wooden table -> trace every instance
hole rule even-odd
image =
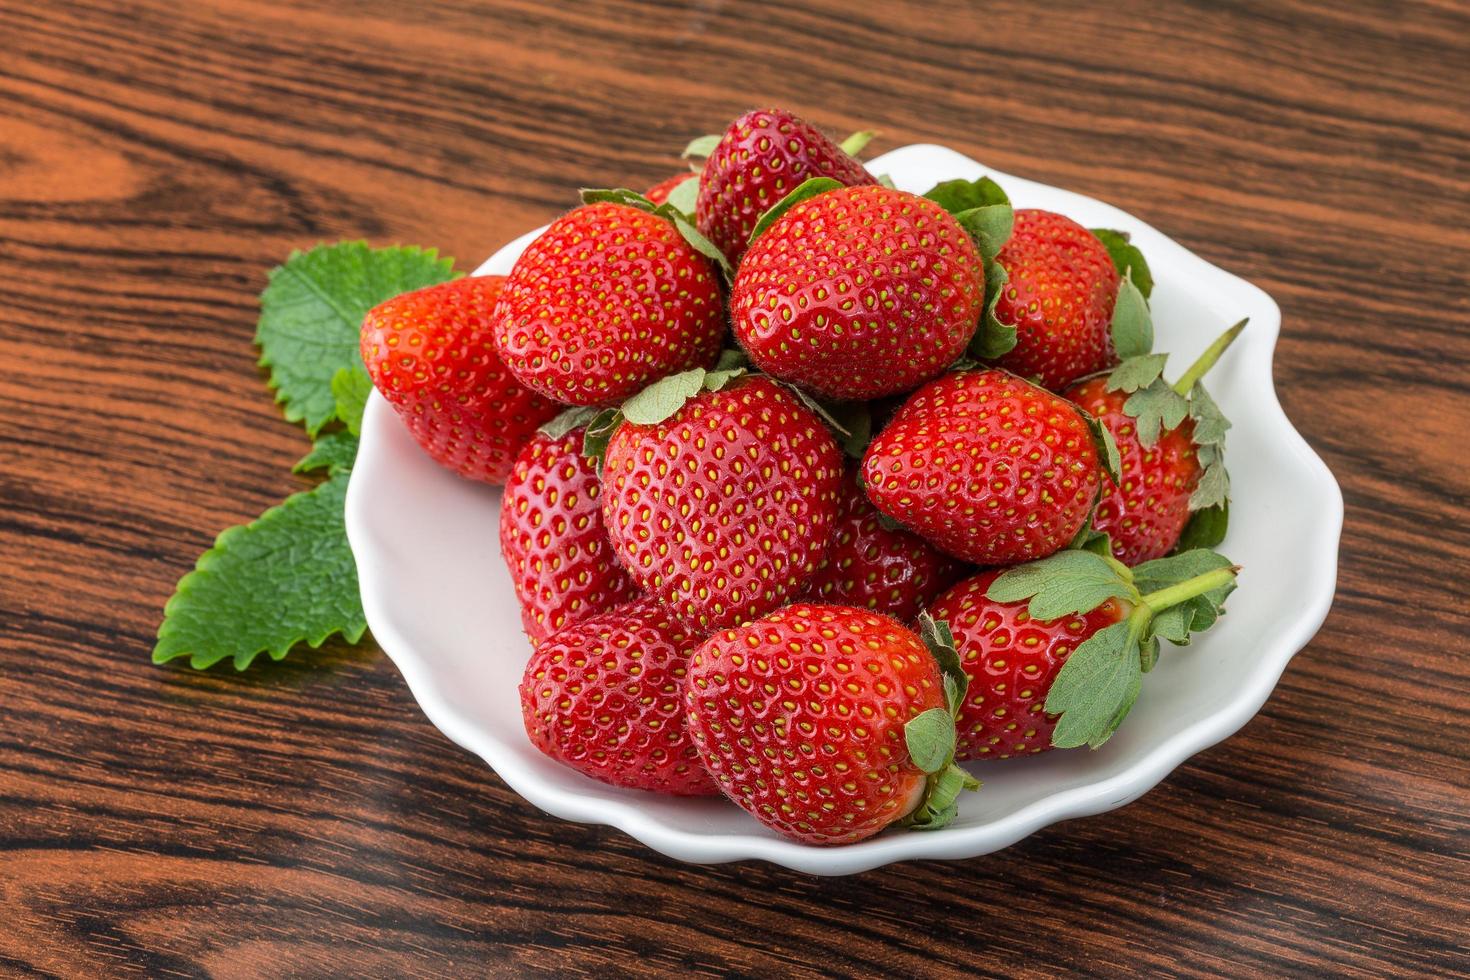
[[[0,384],[6,415],[0,430],[0,973],[188,975],[732,972],[757,973],[1427,974],[1470,970],[1470,556],[1465,441],[1470,434],[1470,10],[1462,3],[1046,4],[655,3],[389,2],[11,0],[0,6]],[[871,124],[883,132],[877,150],[923,139],[946,143],[1000,167],[1114,202],[1274,294],[1285,312],[1276,376],[1284,407],[1341,480],[1349,506],[1335,610],[1256,720],[1125,810],[1048,829],[996,856],[820,880],[761,865],[696,868],[659,857],[615,831],[567,824],[539,813],[426,723],[391,664],[373,650],[335,646],[241,673],[152,667],[147,658],[163,601],[215,534],[304,485],[288,473],[304,437],[278,417],[252,364],[256,297],[267,269],[294,248],[347,237],[437,245],[467,266],[567,206],[577,185],[647,184],[671,171],[676,148],[754,104],[777,101],[840,133]]]

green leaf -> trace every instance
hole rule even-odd
[[[1178,426],[1189,412],[1189,402],[1177,393],[1163,379],[1156,379],[1153,383],[1129,396],[1123,407],[1124,413],[1136,419],[1135,430],[1139,440],[1145,447],[1150,447],[1157,443],[1161,429],[1172,430]]]
[[[956,740],[956,730],[954,717],[948,709],[936,707],[926,710],[906,723],[904,728],[906,744],[911,761],[924,773],[935,773],[950,763],[955,750]]]
[[[969,678],[956,647],[950,628],[946,621],[937,621],[927,612],[922,612],[917,621],[921,638],[938,665],[945,683],[948,704],[953,715],[958,716],[969,682]]]
[[[1144,596],[1182,583],[1211,571],[1231,566],[1230,560],[1216,552],[1205,549],[1195,549],[1170,556],[1138,564],[1132,570],[1135,585]]]
[[[624,402],[621,408],[624,418],[633,423],[643,425],[656,425],[671,417],[692,397],[703,389],[707,372],[702,368],[696,368],[668,376],[650,385]]]
[[[1068,549],[1087,551],[1105,558],[1111,556],[1112,552],[1110,538],[1106,532],[1100,531],[1092,526],[1090,514],[1089,519],[1077,533],[1068,545]]]
[[[335,429],[319,435],[310,452],[293,466],[293,472],[300,474],[326,468],[329,475],[350,470],[354,464],[359,444],[358,437],[345,429]]]
[[[1153,330],[1150,312],[1146,299],[1129,275],[1125,274],[1119,287],[1111,323],[1111,331],[1115,349],[1119,357],[1124,359],[1149,354],[1153,344]]]
[[[925,798],[917,808],[897,824],[901,827],[915,831],[924,831],[941,829],[952,821],[958,812],[957,799],[960,792],[980,789],[980,782],[957,765],[950,764],[937,774],[931,774],[927,782]]]
[[[594,407],[580,406],[567,409],[539,427],[538,431],[552,439],[559,439],[572,431],[589,423],[604,410]]]
[[[798,386],[788,384],[784,386],[790,391],[809,409],[825,422],[842,441],[853,437],[853,433],[846,428],[834,412],[832,407],[819,400]]]
[[[335,417],[344,423],[348,431],[355,436],[360,435],[361,420],[368,396],[374,387],[368,373],[362,368],[340,368],[332,377],[331,387],[335,402]]]
[[[728,283],[734,280],[734,269],[722,251],[709,239],[699,231],[686,215],[666,203],[660,206],[655,212],[671,220],[678,232],[696,251],[715,262]]]
[[[1188,503],[1190,509],[1196,511],[1223,506],[1227,502],[1230,487],[1228,474],[1222,461],[1215,461],[1206,466],[1195,489],[1191,494]]]
[[[687,145],[680,156],[685,159],[705,159],[712,155],[722,139],[721,135],[714,134],[701,136],[694,139]]]
[[[1215,505],[1196,510],[1191,516],[1175,546],[1175,551],[1180,552],[1195,549],[1207,549],[1216,547],[1224,540],[1228,527],[1229,501],[1223,501]]]
[[[270,371],[269,381],[288,421],[301,421],[313,436],[336,414],[336,401],[330,382],[339,369],[360,367],[359,338],[363,317],[374,306],[397,295],[454,278],[452,260],[439,258],[435,251],[410,247],[370,248],[361,241],[315,247],[307,252],[294,252],[286,263],[272,270],[261,298],[261,313],[255,339],[261,350],[259,363]]]
[[[1144,599],[1155,610],[1145,636],[1159,636],[1179,645],[1188,645],[1191,633],[1205,630],[1213,626],[1221,613],[1225,600],[1235,587],[1234,571],[1228,559],[1207,549],[1194,549],[1173,556],[1141,564],[1134,570],[1141,575],[1140,589],[1145,592]]]
[[[871,412],[866,402],[845,402],[826,405],[827,409],[845,433],[839,440],[845,453],[850,457],[856,459],[862,458],[872,437],[872,423]]]
[[[747,354],[743,349],[735,347],[725,349],[720,352],[714,370],[719,372],[748,367],[750,362]]]
[[[1016,326],[1002,323],[995,316],[996,305],[1008,278],[1007,272],[999,262],[993,260],[985,263],[986,283],[986,294],[985,309],[979,326],[971,340],[968,349],[970,355],[981,360],[995,360],[1014,348],[1017,342]]]
[[[923,196],[936,202],[947,211],[954,214],[977,208],[998,205],[1010,206],[1010,199],[1000,185],[987,176],[973,181],[958,179],[943,181],[926,192]]]
[[[1060,715],[1052,737],[1052,744],[1059,749],[1087,745],[1095,749],[1106,742],[1136,700],[1141,684],[1142,670],[1138,645],[1129,619],[1101,629],[1075,649],[1055,679],[1045,704],[1046,712]]]
[[[699,179],[693,174],[679,183],[668,193],[666,200],[667,204],[686,216],[691,216],[695,213],[699,191]]]
[[[876,131],[870,130],[865,130],[852,133],[840,143],[840,148],[849,155],[854,156],[862,152],[876,135]]]
[[[1011,236],[1014,223],[1014,212],[1009,203],[977,207],[959,212],[953,216],[975,242],[978,250],[986,260],[993,260]]]
[[[1092,233],[1102,242],[1121,277],[1126,276],[1132,280],[1145,299],[1150,298],[1154,283],[1148,265],[1141,251],[1131,243],[1127,233],[1109,229],[1092,229]]]
[[[987,597],[993,601],[1007,603],[1029,599],[1028,612],[1033,619],[1047,621],[1069,615],[1089,613],[1112,597],[1132,601],[1137,600],[1137,593],[1111,560],[1090,551],[1065,550],[1048,557],[1008,569],[993,581],[987,591]]]
[[[1189,397],[1189,414],[1195,424],[1193,437],[1197,445],[1219,445],[1223,443],[1230,424],[1200,381],[1194,385]]]
[[[583,456],[595,462],[597,471],[601,473],[608,444],[617,429],[624,421],[624,415],[618,409],[604,409],[596,414],[587,424],[583,437]]]
[[[748,243],[753,242],[791,208],[802,201],[843,187],[843,183],[828,177],[813,177],[805,180],[764,213],[755,224],[748,239]]]
[[[1120,390],[1126,392],[1133,392],[1149,386],[1155,381],[1160,379],[1169,355],[1165,353],[1143,355],[1123,360],[1109,375],[1105,386],[1110,390]]]
[[[204,669],[228,658],[242,671],[263,651],[278,661],[300,642],[315,647],[339,632],[351,643],[360,639],[367,626],[360,603],[356,567],[344,533],[343,510],[348,474],[340,471],[313,490],[293,495],[249,524],[225,530],[199,560],[194,571],[184,576],[168,603],[153,654],[155,664],[187,656],[191,667]]]
[[[896,185],[891,176],[886,173],[877,175],[876,180],[879,185],[889,189],[896,189]]]
[[[578,193],[583,204],[614,203],[637,208],[651,213],[658,207],[640,192],[625,188],[581,188]]]
[[[1086,422],[1093,439],[1100,465],[1116,486],[1122,482],[1120,452],[1110,429],[1099,419],[1080,406],[1075,406]]]

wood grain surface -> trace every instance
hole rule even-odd
[[[1470,8],[1462,1],[927,4],[632,2],[4,0],[0,4],[0,731],[0,974],[184,976],[734,973],[757,975],[1441,975],[1470,972],[1470,478]],[[164,599],[216,534],[304,485],[288,473],[305,440],[276,413],[252,364],[256,299],[267,269],[294,248],[346,237],[436,245],[470,267],[511,237],[567,208],[577,185],[647,184],[671,171],[677,147],[757,103],[784,103],[834,132],[876,126],[879,150],[914,141],[941,141],[1003,169],[1112,201],[1275,295],[1285,315],[1275,374],[1284,408],[1342,481],[1348,508],[1337,605],[1255,721],[1123,810],[1050,828],[992,857],[821,880],[758,864],[703,868],[665,860],[613,830],[567,824],[539,813],[426,723],[391,664],[374,650],[333,646],[243,673],[153,667],[147,660]]]

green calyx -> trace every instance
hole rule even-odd
[[[927,776],[924,796],[916,807],[897,824],[912,830],[934,830],[949,824],[957,814],[959,793],[978,789],[981,783],[956,764],[954,758],[957,742],[956,723],[964,702],[968,680],[948,625],[924,612],[919,619],[920,635],[939,667],[946,706],[928,709],[905,724],[905,740],[910,759]]]
[[[669,201],[662,204],[655,204],[642,194],[625,188],[605,189],[584,189],[579,192],[583,204],[609,202],[636,208],[663,218],[671,222],[679,233],[696,251],[715,262],[728,282],[733,280],[733,267],[721,251],[697,229],[687,213]]]
[[[1222,333],[1173,385],[1162,377],[1168,355],[1143,353],[1126,358],[1107,377],[1106,388],[1130,394],[1123,406],[1124,413],[1134,418],[1137,437],[1145,448],[1155,445],[1163,432],[1177,428],[1187,416],[1194,422],[1193,436],[1202,473],[1199,483],[1188,502],[1199,521],[1192,520],[1182,541],[1198,547],[1211,547],[1222,541],[1228,519],[1229,477],[1224,465],[1224,439],[1230,424],[1205,388],[1201,380],[1249,322],[1245,318]]]
[[[1238,569],[1226,557],[1206,549],[1196,549],[1128,568],[1108,555],[1088,550],[1069,550],[1010,570],[997,577],[986,593],[991,601],[1011,603],[1026,601],[1032,620],[1047,621],[1088,614],[1110,600],[1118,600],[1128,610],[1121,620],[1098,631],[1073,650],[1048,693],[1044,710],[1059,717],[1052,738],[1054,747],[1101,746],[1117,729],[1139,696],[1142,677],[1156,664],[1160,637],[1176,645],[1188,645],[1192,634],[1210,628],[1221,615],[1225,599],[1234,588]]]
[[[1014,209],[1006,192],[991,178],[983,177],[973,181],[959,179],[943,181],[922,195],[951,213],[971,237],[982,256],[985,269],[985,302],[981,319],[968,347],[968,355],[980,360],[995,360],[1015,347],[1018,335],[1014,326],[1002,323],[995,316],[996,303],[1008,279],[1008,273],[996,258],[1012,234],[1014,223]]]
[[[721,135],[715,134],[710,134],[694,138],[686,147],[681,154],[681,158],[691,161],[703,161],[712,155],[722,139]]]
[[[1131,241],[1129,233],[1122,231],[1098,228],[1090,230],[1103,244],[1120,276],[1128,276],[1146,300],[1150,298],[1154,283],[1149,267],[1143,254]]]
[[[795,205],[818,195],[845,187],[841,182],[829,177],[812,177],[802,182],[763,214],[752,228],[747,244],[752,243],[764,233]]]

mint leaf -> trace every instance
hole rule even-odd
[[[293,466],[292,472],[300,474],[326,468],[328,475],[350,470],[354,464],[359,444],[358,437],[345,429],[337,429],[318,436],[310,452]]]
[[[748,243],[753,242],[790,209],[795,205],[805,200],[844,187],[842,183],[830,177],[812,177],[804,181],[786,195],[762,215],[753,228],[748,239]]]
[[[360,435],[361,420],[368,396],[373,388],[372,380],[364,369],[354,367],[339,369],[332,377],[331,388],[335,401],[335,415],[353,436]]]
[[[1145,299],[1150,298],[1154,283],[1148,265],[1141,251],[1131,243],[1127,233],[1109,229],[1092,229],[1092,233],[1100,240],[1108,252],[1120,276],[1129,276]]]
[[[1111,736],[1135,701],[1141,688],[1142,670],[1138,645],[1129,621],[1125,620],[1100,630],[1077,647],[1056,677],[1045,703],[1045,712],[1060,715],[1052,736],[1052,744],[1059,749],[1085,745],[1096,749]]]
[[[360,602],[356,566],[345,535],[343,513],[348,474],[340,471],[313,490],[293,495],[249,524],[225,530],[199,560],[194,571],[184,576],[167,605],[152,657],[155,664],[187,656],[191,667],[202,670],[228,658],[242,671],[263,651],[278,661],[302,641],[315,648],[337,632],[354,644],[361,638],[367,626]]]
[[[987,597],[993,601],[1007,603],[1029,599],[1028,612],[1033,619],[1047,621],[1070,615],[1090,612],[1111,598],[1135,600],[1138,594],[1112,562],[1099,554],[1082,550],[1066,550],[1042,559],[1013,567],[995,579],[987,591]]]
[[[288,420],[302,422],[313,436],[336,414],[336,400],[330,384],[338,369],[360,367],[359,336],[362,319],[372,307],[398,294],[453,279],[452,260],[439,258],[435,251],[411,247],[371,248],[361,241],[316,247],[308,252],[294,252],[287,262],[271,271],[268,284],[261,297],[261,312],[255,339],[261,350],[259,364],[270,371],[269,383]]]

